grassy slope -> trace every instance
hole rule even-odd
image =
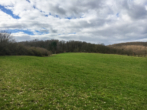
[[[134,109],[145,110],[147,107],[147,58],[136,57],[132,57],[117,55],[96,54],[82,53],[67,53],[65,54],[61,54],[55,55],[51,57],[32,57],[24,56],[0,57],[0,109],[35,109],[33,110],[40,109],[76,109],[104,109],[108,110],[115,109],[120,110],[118,109],[136,110]]]

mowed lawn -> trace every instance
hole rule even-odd
[[[137,57],[117,55],[102,54],[90,53],[62,53],[64,54],[59,54],[48,57],[19,56],[1,56],[0,59],[0,110],[20,109],[25,110],[38,110],[36,109],[43,110],[59,110],[95,110],[147,110],[147,58],[143,57]]]

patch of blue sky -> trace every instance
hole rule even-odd
[[[25,0],[28,1],[30,4],[30,0]]]
[[[16,19],[20,19],[20,17],[16,15],[14,15],[12,11],[8,9],[1,5],[0,6],[0,10],[1,10],[5,13],[11,16]]]
[[[60,15],[55,15],[51,13],[43,15],[47,17],[49,16],[53,16],[53,17],[61,19],[63,17],[58,16]],[[68,20],[73,19],[77,19],[77,17],[64,17],[64,19],[70,19]],[[41,12],[42,12],[42,11],[41,10]]]
[[[52,15],[52,14],[50,15],[55,17],[56,18],[62,19],[61,18],[59,15]]]
[[[116,16],[119,17],[119,13],[117,13]]]
[[[48,17],[50,15],[45,15],[43,16]]]
[[[33,5],[33,8],[36,9],[37,9],[36,6]]]
[[[39,31],[38,30],[34,31],[39,35],[48,34],[50,33],[46,31]]]
[[[53,15],[50,13],[48,14],[43,15],[46,17],[51,16]],[[42,11],[41,10],[41,12],[42,12]]]
[[[74,33],[68,33],[71,34],[76,34],[76,32],[72,32]]]
[[[71,17],[67,17],[64,19],[69,19],[69,20],[73,18]]]
[[[56,18],[57,18],[61,19],[59,15],[54,15],[50,13],[48,14],[44,14],[45,17],[52,16]],[[44,13],[42,11],[39,12]]]
[[[22,30],[16,29],[14,30],[7,30],[8,32],[13,33],[24,32],[26,34],[30,35],[34,35],[34,33],[29,30]]]
[[[65,19],[70,19],[68,20],[73,19],[77,19],[77,17],[65,17]]]
[[[54,16],[58,18],[60,16],[56,15]]]

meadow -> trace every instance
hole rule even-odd
[[[30,110],[50,110],[67,110],[71,109],[76,110],[147,110],[147,57],[138,57],[118,55],[109,54],[87,53],[63,53],[61,54],[53,55],[49,57],[20,56],[0,56],[0,110],[9,110],[13,109]]]

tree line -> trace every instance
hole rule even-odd
[[[100,53],[115,54],[132,55],[134,54],[130,51],[125,50],[121,49],[118,49],[103,45],[104,44],[95,44],[79,41],[67,41],[51,40],[44,40],[46,41],[40,40],[36,40],[19,42],[15,42],[15,41],[11,35],[11,34],[6,32],[4,33],[0,33],[0,55],[25,55],[42,56],[48,56],[52,54],[55,54],[67,52],[81,52],[96,53]]]
[[[40,56],[47,56],[51,55],[51,52],[46,49],[38,47],[27,46],[20,44],[16,42],[15,41],[11,35],[10,33],[5,32],[1,32],[0,35],[0,53],[1,57],[3,55],[25,55]]]
[[[28,46],[39,47],[47,49],[47,50],[52,52],[54,54],[62,53],[67,52],[81,52],[96,53],[100,53],[115,54],[123,54],[130,55],[132,54],[128,51],[123,50],[119,49],[112,48],[104,45],[105,44],[95,44],[79,41],[62,41],[51,39],[53,40],[48,40],[42,41],[44,40],[39,40],[35,39],[37,40],[27,41],[20,42],[18,43],[26,46]]]

